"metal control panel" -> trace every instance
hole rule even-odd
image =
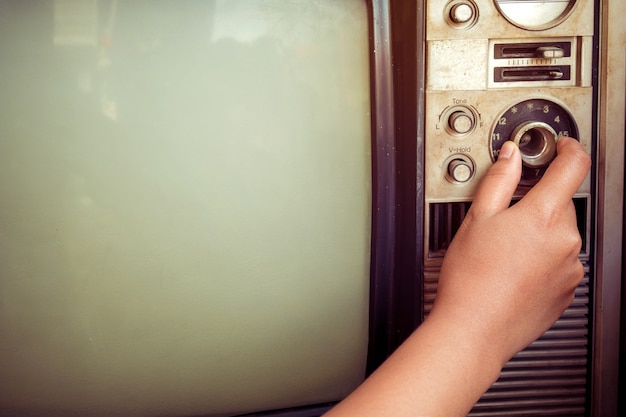
[[[426,200],[432,202],[470,200],[486,170],[496,160],[500,148],[505,141],[512,140],[518,144],[524,156],[524,174],[518,192],[519,197],[541,177],[555,154],[556,142],[561,135],[576,137],[590,153],[592,142],[592,104],[593,100],[592,69],[594,17],[593,0],[566,1],[436,0],[427,2],[426,119]],[[587,180],[579,192],[590,193],[590,184]]]

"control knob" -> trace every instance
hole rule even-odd
[[[525,165],[533,168],[546,166],[553,160],[556,155],[556,151],[558,136],[554,129],[545,122],[535,121],[530,121],[519,124],[513,131],[510,139],[518,145],[522,156],[522,160]]]
[[[463,159],[453,159],[448,165],[448,173],[451,179],[457,182],[462,183],[466,182],[470,180],[474,172],[474,168],[471,162],[467,160]]]
[[[450,128],[454,132],[460,134],[465,134],[469,132],[473,129],[474,125],[474,120],[471,114],[467,112],[463,111],[455,111],[449,116],[448,123]]]
[[[548,59],[563,58],[565,55],[565,51],[561,48],[557,46],[543,46],[545,47],[540,47],[536,49],[537,56],[541,58]]]
[[[450,10],[450,18],[454,23],[461,24],[467,23],[474,19],[474,11],[472,7],[467,3],[462,2],[452,6]]]

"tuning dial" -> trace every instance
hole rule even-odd
[[[450,18],[454,23],[461,24],[467,23],[472,20],[474,15],[474,11],[470,5],[466,3],[459,3],[452,6],[450,12]]]
[[[460,183],[464,183],[470,180],[473,175],[474,171],[473,165],[471,161],[467,159],[455,158],[450,161],[448,165],[448,174],[451,179],[456,182]]]
[[[539,168],[547,166],[556,156],[556,144],[558,139],[558,135],[552,127],[546,123],[537,121],[530,121],[519,124],[513,131],[510,139],[518,145],[521,152],[523,162],[526,166]]]
[[[493,119],[497,121],[491,134],[490,145],[493,161],[497,160],[501,148],[506,141],[510,140],[518,144],[522,158],[522,172],[520,186],[533,186],[541,179],[556,154],[558,136],[571,136],[575,138],[579,137],[579,132],[575,121],[567,109],[552,101],[536,98],[532,98],[515,104],[499,116]]]

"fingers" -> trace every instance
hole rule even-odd
[[[507,208],[515,191],[520,179],[522,166],[521,161],[521,155],[518,147],[512,141],[508,141],[503,144],[497,161],[491,166],[482,180],[471,207],[473,214],[491,215]]]
[[[541,180],[530,190],[525,198],[528,201],[532,201],[541,202],[546,205],[556,209],[560,209],[565,208],[586,177],[591,165],[591,159],[582,146],[577,140],[569,137],[560,137],[557,146],[557,156],[551,163]]]
[[[543,177],[527,194],[525,200],[529,203],[534,203],[557,210],[565,208],[586,177],[591,165],[591,159],[582,146],[577,140],[569,137],[560,137],[557,146],[557,156],[551,163]],[[489,216],[507,208],[518,184],[521,174],[521,157],[518,147],[508,140],[502,147],[498,160],[490,167],[480,185],[473,202],[471,211],[473,215],[479,214]]]

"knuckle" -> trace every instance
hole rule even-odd
[[[571,157],[574,161],[573,162],[582,167],[589,168],[590,168],[591,164],[592,163],[591,158],[582,147],[576,147],[572,153]]]
[[[574,271],[572,275],[571,284],[571,289],[572,295],[574,293],[576,289],[580,284],[584,277],[585,273],[584,267],[581,261],[577,262],[574,268]]]
[[[573,239],[572,244],[572,253],[577,257],[579,256],[583,246],[583,242],[581,237],[579,233],[576,233]]]

